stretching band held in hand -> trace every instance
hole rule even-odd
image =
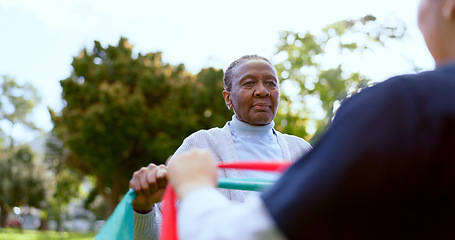
[[[177,212],[175,204],[177,199],[176,194],[170,184],[168,184],[164,192],[162,210],[163,219],[160,240],[178,240],[177,231]],[[236,162],[234,163],[219,163],[217,168],[225,168],[249,170],[274,171],[278,171],[281,172],[287,169],[292,163],[290,162]],[[273,184],[273,182],[268,180],[254,179],[231,179],[227,178],[225,179],[219,179],[219,187],[242,190],[259,190],[265,187]]]

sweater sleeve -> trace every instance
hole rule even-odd
[[[159,232],[161,227],[162,217],[161,213],[159,209],[161,204],[155,204],[153,210],[146,214],[140,214],[133,211],[133,219],[134,223],[133,240],[158,240]]]
[[[152,239],[154,240],[159,238],[162,220],[162,215],[159,209],[161,204],[155,204],[153,210],[147,214],[141,214],[134,212],[133,218],[134,224],[133,240],[147,240]],[[182,154],[182,153],[191,149],[194,147],[202,147],[197,145],[197,141],[194,141],[194,133],[184,140],[182,144],[176,151],[173,156],[174,157]]]
[[[220,144],[219,142],[225,140],[224,136],[222,131],[215,129],[211,129],[210,133],[206,130],[202,130],[194,133],[189,136],[184,140],[182,144],[176,151],[173,156],[174,157],[178,156],[185,152],[194,148],[209,148],[213,151],[217,152],[216,156],[216,161],[222,161],[219,157],[220,155],[225,156],[229,156],[229,152],[219,152],[220,147],[216,144]],[[155,204],[154,208],[149,214],[144,214],[134,213],[133,217],[134,225],[134,233],[133,235],[135,240],[150,239],[158,239],[161,227],[162,219],[162,215],[160,211],[161,202],[157,204]],[[219,190],[226,196],[231,199],[230,195],[230,191],[225,189]],[[212,138],[218,139],[218,142],[212,141]],[[229,148],[222,148],[223,150],[228,151]]]

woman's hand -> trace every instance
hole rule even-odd
[[[168,173],[166,165],[161,165],[149,164],[148,167],[143,167],[134,173],[132,178],[130,181],[130,188],[133,188],[137,195],[137,196],[133,202],[132,205],[134,211],[144,214],[149,212],[153,209],[153,205],[161,201],[164,191],[168,181],[167,175]]]

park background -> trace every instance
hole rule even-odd
[[[232,115],[225,106],[221,95],[223,70],[234,60],[245,54],[258,54],[269,58],[277,68],[282,93],[279,112],[275,120],[278,130],[305,138],[314,144],[329,124],[343,100],[366,87],[396,75],[413,73],[432,69],[434,64],[417,27],[416,17],[419,0],[391,1],[330,0],[310,1],[303,0],[263,1],[250,0],[216,1],[201,0],[191,1],[176,0],[164,1],[46,0],[42,1],[0,0],[0,190],[1,226],[6,227],[7,219],[36,216],[28,228],[96,231],[128,188],[128,181],[134,171],[150,162],[161,163],[180,145],[184,137],[195,131],[223,125]],[[89,223],[86,227],[75,227],[79,219]]]

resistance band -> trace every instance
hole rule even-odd
[[[176,195],[170,184],[168,184],[165,190],[163,197],[162,213],[163,217],[160,240],[178,240],[177,227],[177,212],[175,204],[177,199]],[[246,169],[251,170],[274,171],[283,171],[293,163],[288,162],[238,162],[234,163],[222,163],[218,164],[218,168]],[[227,179],[219,181],[219,187],[246,190],[259,190],[273,184],[271,181],[255,179]]]

